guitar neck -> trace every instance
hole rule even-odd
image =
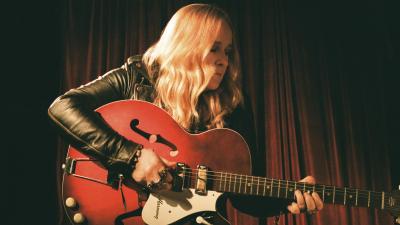
[[[246,195],[262,196],[269,197],[286,199],[291,200],[295,200],[295,190],[299,190],[303,192],[314,192],[318,193],[323,202],[329,204],[337,204],[349,206],[375,208],[384,209],[390,206],[392,199],[390,193],[380,192],[351,188],[341,188],[334,186],[317,184],[313,185],[302,182],[298,182],[252,176],[235,174],[222,172],[215,172],[209,174],[207,187],[212,190],[222,192],[227,192]],[[196,183],[196,178],[192,177],[189,187],[194,187]]]

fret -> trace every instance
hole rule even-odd
[[[370,207],[370,191],[368,191],[368,207]]]
[[[273,186],[273,179],[271,179],[271,184],[270,195],[272,198]]]
[[[234,183],[233,188],[233,193],[235,193],[236,181],[236,177],[238,176],[234,175],[234,180],[233,185]]]
[[[219,186],[219,190],[222,190],[222,185],[223,173],[221,173],[220,176],[219,183],[220,181]]]
[[[245,175],[244,189],[244,193],[246,194],[246,189],[247,191],[246,187],[247,189],[247,175]]]
[[[278,185],[277,196],[279,199],[280,195],[280,190],[281,186],[280,188],[281,184],[281,180],[278,180]]]
[[[259,194],[259,190],[260,180],[262,178],[258,177],[257,184],[257,194],[256,192],[257,196]]]
[[[382,211],[384,208],[384,198],[385,194],[386,193],[382,192],[382,195],[381,206]]]
[[[356,189],[356,195],[355,206],[358,206],[358,189]]]
[[[293,196],[293,199],[296,199],[295,193],[296,189],[297,182],[294,182]]]
[[[263,196],[265,196],[265,192],[267,181],[267,179],[265,179],[265,182],[263,186],[264,186],[263,192]]]
[[[286,182],[286,187],[285,198],[287,198],[288,194],[289,183],[288,179]]]
[[[231,186],[232,180],[231,181],[232,177],[232,175],[233,174],[229,173],[229,177],[227,176],[226,175],[226,180],[228,183],[228,192],[232,191],[231,190]]]
[[[332,203],[335,204],[335,200],[336,190],[336,186],[333,186],[334,190],[333,188],[333,199]]]
[[[229,177],[229,179],[228,192],[230,192],[231,182],[231,178],[232,174],[230,172]]]
[[[226,191],[226,187],[227,177],[227,171],[226,174],[224,178],[224,189],[222,190]]]
[[[303,193],[306,192],[306,183],[303,183]]]
[[[350,204],[351,206],[351,198],[350,200],[351,190],[348,188],[337,188],[336,193],[336,198],[337,204],[349,205]]]
[[[355,206],[356,197],[355,199],[355,197],[357,193],[356,189],[347,188],[345,189],[346,191],[346,195],[345,202],[344,204],[346,205]]]
[[[250,193],[253,194],[252,190],[253,186],[253,178],[255,177],[251,176],[251,182],[250,189]]]
[[[371,203],[371,201],[370,196],[371,198],[369,191],[365,190],[358,190],[358,201],[357,205],[363,207],[370,207]]]
[[[323,197],[323,202],[325,202],[325,185],[323,185],[323,195],[322,193]]]
[[[374,208],[384,209],[384,203],[382,197],[383,199],[384,195],[382,192],[376,192],[372,191],[371,194],[371,202],[370,207],[376,207]]]
[[[239,188],[238,193],[240,193],[241,189],[241,178],[242,178],[240,174],[239,176]]]
[[[315,192],[316,185],[313,185],[313,191],[311,192]]]
[[[335,203],[333,204],[340,204],[345,205],[347,201],[348,196],[348,192],[347,188],[346,190],[341,188],[337,188],[336,186],[335,193]]]

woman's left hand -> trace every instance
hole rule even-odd
[[[296,198],[296,202],[294,202],[290,205],[287,207],[288,211],[294,214],[299,214],[302,212],[308,212],[309,214],[313,214],[323,209],[323,202],[319,196],[316,192],[314,192],[310,194],[306,192],[302,193],[300,190],[296,190],[295,193]],[[315,178],[311,176],[308,176],[303,179],[299,182],[304,182],[310,184],[315,184]]]

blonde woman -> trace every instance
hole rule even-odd
[[[98,79],[78,88],[70,90],[55,100],[49,109],[49,116],[82,151],[99,159],[109,171],[130,175],[136,182],[155,190],[170,189],[173,181],[171,174],[166,169],[174,166],[176,162],[170,162],[162,158],[150,149],[143,148],[139,145],[123,137],[106,125],[100,117],[94,110],[107,103],[118,100],[127,99],[137,99],[149,101],[162,108],[183,128],[192,133],[198,133],[209,129],[226,127],[231,128],[242,134],[252,147],[254,132],[251,128],[251,115],[248,111],[239,84],[239,56],[230,20],[225,12],[214,6],[203,4],[192,4],[179,9],[167,24],[159,40],[144,53],[143,57],[137,56],[130,58],[124,66],[110,71]],[[286,209],[292,213],[299,213],[303,211],[314,212],[323,208],[322,202],[317,193],[309,194],[296,191],[297,201],[288,205]],[[282,203],[265,201],[265,209],[277,208],[274,212],[283,212]],[[312,177],[308,177],[303,181],[314,182]]]

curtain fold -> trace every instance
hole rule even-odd
[[[388,74],[395,72],[393,47],[398,45],[387,26],[386,5],[376,0],[371,0],[362,5],[355,1],[345,4],[341,1],[324,5],[319,2],[299,2],[287,0],[267,0],[262,3],[255,1],[201,1],[216,4],[226,10],[231,17],[239,43],[242,66],[242,86],[251,98],[255,120],[258,148],[254,151],[256,159],[256,170],[259,175],[280,179],[299,180],[307,175],[312,175],[322,184],[385,191],[392,190],[391,175],[394,166],[391,161],[391,149],[397,145],[392,136],[387,116],[392,97],[388,98]],[[176,10],[193,1],[65,1],[64,59],[62,82],[63,88],[62,92],[85,83],[111,69],[122,65],[128,56],[142,53],[156,41],[166,23]],[[388,213],[362,208],[350,208],[325,204],[325,209],[316,215],[281,215],[280,224],[348,224],[357,225],[390,224],[392,220]],[[236,224],[273,224],[273,219],[259,219],[232,212]],[[58,161],[61,165],[66,152],[66,143],[60,143]],[[61,170],[57,180],[60,185]]]

